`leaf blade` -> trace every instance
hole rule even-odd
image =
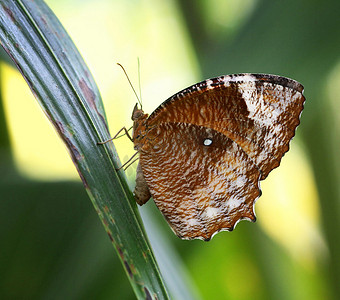
[[[98,89],[89,71],[68,35],[54,15],[42,1],[2,1],[0,8],[0,36],[1,44],[20,70],[43,109],[65,143],[87,191],[100,218],[124,266],[137,297],[143,299],[157,295],[158,299],[168,299],[168,295],[146,235],[131,194],[124,179],[124,175],[115,173],[113,168],[118,166],[119,162],[116,152],[112,145],[97,146],[98,141],[107,139],[109,135],[104,110]]]

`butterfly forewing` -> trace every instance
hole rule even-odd
[[[147,183],[154,200],[176,234],[182,238],[187,239],[200,238],[208,241],[214,233],[223,230],[232,230],[237,222],[241,219],[247,218],[254,221],[255,217],[253,205],[260,193],[259,182],[260,172],[258,168],[238,144],[216,130],[197,125],[167,122],[161,124],[148,132],[148,143],[145,143],[140,152],[140,163]]]
[[[261,179],[265,178],[272,169],[278,166],[283,155],[289,148],[289,143],[292,138],[299,123],[299,119],[305,98],[302,94],[303,86],[294,80],[272,75],[254,74],[240,74],[219,77],[201,82],[178,93],[166,101],[149,117],[148,122],[150,126],[168,122],[180,122],[202,126],[214,129],[236,142],[248,155],[261,170]]]

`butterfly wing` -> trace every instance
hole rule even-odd
[[[213,129],[186,123],[163,123],[148,132],[148,140],[140,150],[140,164],[146,181],[156,204],[167,220],[175,233],[180,237],[186,239],[200,238],[208,241],[214,234],[222,230],[232,230],[238,221],[245,218],[255,222],[254,202],[260,195],[259,181],[260,175],[260,170],[238,144],[223,134]]]
[[[188,88],[176,94],[167,100],[150,115],[148,122],[150,127],[168,122],[179,122],[188,123],[214,129],[237,143],[247,154],[259,168],[261,172],[261,180],[265,179],[271,170],[279,165],[282,157],[289,148],[289,142],[295,134],[295,130],[298,125],[305,98],[302,94],[303,86],[299,83],[290,79],[273,75],[257,74],[240,74],[236,75],[229,75],[203,81]]]

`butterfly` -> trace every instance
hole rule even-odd
[[[274,75],[262,74],[238,74],[222,76],[206,80],[182,90],[165,101],[149,116],[136,104],[132,113],[133,127],[132,139],[139,156],[134,193],[137,203],[142,205],[152,198],[176,235],[183,239],[200,239],[208,241],[218,232],[226,230],[231,231],[240,220],[246,219],[254,222],[256,218],[254,210],[254,203],[261,196],[260,181],[265,179],[272,170],[279,166],[282,156],[288,151],[290,142],[300,121],[300,116],[304,106],[303,86],[294,80]]]

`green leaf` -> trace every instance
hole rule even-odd
[[[112,143],[98,146],[97,142],[109,139],[109,135],[103,106],[98,89],[87,67],[68,35],[52,12],[41,0],[33,1],[29,0],[15,1],[5,0],[0,3],[0,43],[19,69],[45,113],[66,145],[76,168],[92,202],[120,258],[136,294],[139,299],[169,299],[168,295],[138,213],[132,194],[128,188],[124,175],[114,171],[120,164]]]

